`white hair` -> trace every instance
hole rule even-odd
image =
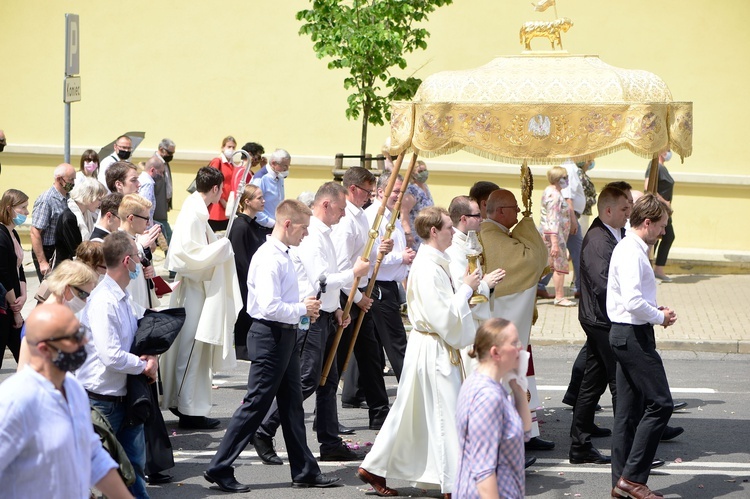
[[[70,196],[73,200],[82,204],[89,204],[104,197],[107,193],[106,188],[96,179],[92,177],[84,177],[84,178],[76,182],[74,188],[70,191]]]
[[[269,163],[273,163],[278,164],[282,161],[287,159],[291,160],[291,156],[286,150],[282,149],[276,149],[270,156]]]

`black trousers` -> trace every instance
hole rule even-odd
[[[342,445],[342,440],[338,433],[338,418],[336,402],[336,392],[339,379],[336,361],[333,363],[325,386],[320,386],[323,365],[330,349],[336,329],[334,314],[321,311],[320,316],[316,321],[310,324],[309,331],[297,331],[297,350],[300,355],[301,389],[303,401],[315,393],[316,397],[317,435],[321,452],[333,451]],[[281,416],[278,404],[274,401],[258,432],[262,436],[273,437],[281,423]]]
[[[401,316],[398,283],[394,281],[377,281],[373,294],[375,298],[370,311],[376,332],[389,360],[398,381],[402,372],[407,342],[406,333]]]
[[[0,368],[2,367],[3,359],[6,347],[10,350],[16,362],[18,362],[20,349],[20,339],[21,328],[13,328],[13,314],[12,309],[8,308],[0,313]]]
[[[609,343],[609,326],[595,325],[580,323],[587,336],[585,369],[579,393],[574,407],[573,418],[570,435],[572,440],[570,449],[571,453],[584,453],[592,448],[590,431],[593,427],[596,405],[608,385],[612,395],[613,407],[615,414],[617,409],[616,396],[616,361]]]
[[[575,406],[580,390],[586,366],[587,350],[587,344],[584,343],[575,360],[572,368],[570,381],[566,392],[563,398],[563,403],[568,405]]]
[[[389,411],[389,401],[384,381],[381,354],[382,349],[375,335],[375,330],[372,318],[373,313],[372,309],[365,315],[355,343],[353,355],[356,359],[359,375],[353,369],[343,372],[343,365],[351,340],[355,325],[362,311],[355,303],[350,310],[351,323],[344,331],[338,350],[337,356],[338,368],[344,381],[342,400],[356,400],[358,386],[362,388],[367,403],[369,407],[369,420],[370,424],[384,421]],[[348,296],[342,292],[341,297],[343,309]]]
[[[666,265],[670,249],[675,239],[675,235],[672,223],[672,218],[669,216],[667,225],[665,228],[665,235],[654,245],[655,259],[655,266],[662,266]]]
[[[320,469],[306,442],[300,372],[299,354],[295,330],[284,329],[254,321],[248,334],[247,346],[251,364],[248,376],[248,390],[240,407],[236,410],[229,423],[225,434],[214,457],[209,466],[208,472],[217,477],[233,476],[232,464],[249,443],[268,411],[275,397],[278,403],[282,430],[288,451],[292,481],[309,481],[320,474]]]
[[[673,404],[665,371],[661,358],[655,349],[654,327],[650,324],[636,325],[613,323],[610,332],[610,344],[617,363],[616,379],[617,391],[617,409],[615,416],[612,443],[612,482],[613,488],[620,476],[637,483],[646,483],[649,477],[650,469],[662,434],[671,416]]]

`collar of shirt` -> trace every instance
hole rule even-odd
[[[128,294],[127,290],[122,289],[118,283],[108,274],[105,274],[101,282],[97,285],[92,293],[96,291],[98,288],[102,288],[98,291],[103,293],[105,288],[115,297],[117,301],[121,301],[128,298]]]
[[[363,210],[352,203],[347,199],[346,204],[346,210],[348,214],[351,214],[351,216],[357,218],[362,212],[363,214]]]
[[[485,221],[495,225],[502,230],[505,234],[510,234],[510,230],[503,225],[489,218],[485,219]]]
[[[649,248],[648,246],[636,232],[631,228],[631,229],[626,232],[626,237],[631,237],[636,241],[638,245],[647,256],[648,254]]]
[[[152,176],[147,173],[144,171],[139,175],[138,179],[141,185],[146,184],[154,184],[155,182]]]
[[[602,221],[602,223],[612,234],[615,238],[618,243],[622,238],[622,234],[620,229],[616,229]]]
[[[271,242],[273,245],[279,252],[284,253],[288,255],[289,251],[289,246],[286,245],[276,238],[271,235],[268,235],[266,240]]]

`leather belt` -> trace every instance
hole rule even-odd
[[[125,396],[121,396],[103,395],[99,394],[86,390],[87,396],[88,394],[89,399],[108,402],[124,403],[126,398]]]
[[[268,320],[262,319],[253,318],[253,320],[258,322],[271,328],[277,328],[291,330],[297,330],[297,324],[291,324]]]

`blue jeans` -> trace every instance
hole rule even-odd
[[[128,490],[138,499],[148,499],[149,495],[146,491],[145,473],[144,472],[146,457],[145,438],[143,424],[131,427],[125,427],[124,423],[126,412],[124,403],[90,399],[91,405],[95,407],[106,417],[113,429],[116,437],[122,446],[136,473],[136,482]]]

